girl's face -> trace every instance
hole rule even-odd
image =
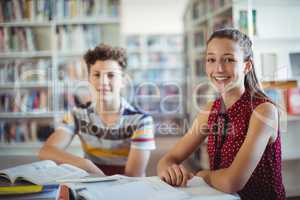
[[[104,60],[106,61],[97,60],[94,65],[91,65],[90,70],[89,77],[89,81],[92,85],[94,88],[96,93],[97,99],[104,100],[112,100],[112,98],[120,98],[120,93],[122,86],[123,88],[122,81],[122,70],[120,65],[116,61],[112,60]]]
[[[217,92],[223,93],[235,88],[244,89],[244,78],[245,74],[249,71],[251,66],[248,62],[244,62],[243,57],[244,57],[243,52],[241,48],[238,43],[232,40],[225,38],[214,38],[208,43],[206,55],[206,73],[209,79],[212,83],[214,87],[219,91]]]

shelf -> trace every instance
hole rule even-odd
[[[150,67],[146,66],[148,67],[135,67],[129,68],[126,70],[131,71],[136,71],[151,70],[183,70],[183,68],[181,67]]]
[[[119,17],[98,17],[94,18],[77,18],[71,19],[53,20],[53,22],[57,25],[62,25],[85,24],[116,24],[120,23],[120,21]]]
[[[0,58],[31,58],[46,57],[50,57],[52,56],[52,52],[50,51],[37,51],[33,52],[14,52],[0,53]]]
[[[160,49],[152,49],[148,48],[148,53],[157,53],[172,54],[176,54],[174,53],[179,54],[183,53],[182,52],[182,50],[174,48],[173,49],[169,48],[169,49],[164,48]]]
[[[0,147],[3,148],[10,148],[14,149],[13,148],[17,149],[24,148],[39,148],[41,147],[43,143],[41,142],[22,142],[16,143],[18,142],[10,143],[4,143],[0,142]]]
[[[17,112],[13,113],[11,112],[4,113],[0,113],[0,119],[23,119],[40,118],[52,118],[56,117],[59,113],[55,112],[41,112],[35,111],[37,112]]]
[[[39,21],[17,21],[15,22],[8,22],[0,23],[0,26],[3,27],[39,27],[46,26],[50,26],[53,24],[49,21],[43,21],[45,22]]]
[[[13,89],[22,88],[20,89],[27,88],[47,88],[51,86],[51,82],[50,81],[48,82],[35,82],[27,83],[29,82],[23,83],[24,82],[16,83],[0,83],[0,89]]]
[[[282,159],[283,161],[296,160],[300,159],[300,152],[299,148],[295,148],[291,149],[282,148]]]
[[[221,8],[220,8],[214,12],[212,14],[210,17],[214,18],[224,13],[229,11],[232,7],[232,4],[227,4],[229,5],[226,5]]]
[[[77,52],[73,51],[75,52],[69,51],[59,51],[55,54],[57,54],[57,56],[66,57],[83,56],[86,51],[75,51]]]
[[[206,48],[207,47],[202,46],[204,47],[195,47],[194,49],[194,53],[199,54],[203,54],[205,52]]]
[[[21,156],[28,155],[33,156],[37,155],[39,150],[42,146],[44,142],[38,141],[34,142],[30,142],[10,143],[6,143],[0,142],[0,155],[3,156]],[[81,149],[80,140],[78,143],[78,139],[75,139],[78,137],[76,137],[69,147],[68,146],[67,151],[77,155],[81,155]]]
[[[296,88],[298,86],[297,81],[297,80],[282,80],[277,81],[266,81],[262,82],[262,85],[264,89],[283,89]]]
[[[193,26],[197,26],[202,24],[209,20],[210,19],[218,16],[224,13],[229,11],[232,7],[232,4],[228,4],[228,5],[223,6],[225,7],[220,8],[211,14],[207,14],[193,21]]]
[[[263,42],[267,43],[274,42],[278,43],[281,42],[298,42],[300,39],[300,37],[299,36],[295,37],[290,37],[292,36],[286,37],[274,37],[268,38],[264,37],[254,36],[252,40],[253,40],[254,44],[256,43],[254,42],[265,43]]]
[[[300,121],[300,115],[288,115],[287,117],[287,121]]]

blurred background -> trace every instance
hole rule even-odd
[[[300,114],[300,90],[298,86],[300,71],[300,7],[300,0],[127,0],[0,0],[0,103],[0,168],[16,163],[28,162],[34,160],[40,147],[53,131],[63,114],[74,106],[74,95],[87,79],[87,69],[81,57],[87,49],[95,47],[99,42],[126,48],[128,55],[128,67],[126,71],[128,86],[124,96],[135,106],[153,116],[156,124],[156,135],[157,149],[153,152],[148,169],[148,175],[155,175],[156,162],[188,129],[196,115],[207,102],[217,96],[205,77],[204,60],[206,41],[214,30],[226,27],[234,27],[248,34],[253,42],[255,67],[262,85],[266,91],[281,108],[282,149],[283,153],[283,175],[288,197],[300,196],[300,150],[298,142],[300,138],[299,130]],[[190,158],[186,163],[192,169],[209,168],[205,142]],[[68,150],[82,156],[79,142],[76,138]]]

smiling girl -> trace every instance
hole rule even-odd
[[[216,31],[212,34],[207,43],[206,58],[206,73],[208,78],[220,96],[213,102],[208,104],[206,108],[200,111],[191,128],[179,142],[159,161],[157,169],[159,175],[161,179],[174,186],[183,186],[193,175],[180,164],[207,138],[207,150],[209,157],[210,170],[201,170],[195,175],[202,177],[210,185],[224,192],[231,193],[238,193],[242,199],[285,199],[285,193],[281,173],[281,146],[278,111],[275,105],[264,93],[260,86],[255,72],[253,60],[252,43],[248,36],[235,29],[224,29]]]

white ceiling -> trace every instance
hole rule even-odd
[[[187,0],[122,0],[122,32],[125,34],[151,34],[174,33],[182,33],[183,29],[183,24],[182,19],[185,6]]]

